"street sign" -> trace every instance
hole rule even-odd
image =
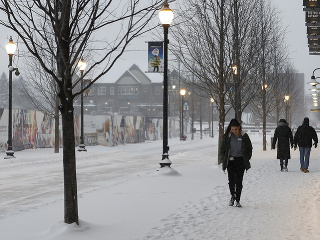
[[[308,43],[310,46],[310,48],[313,44],[313,46],[318,45],[320,44],[320,40],[316,38],[308,38]]]
[[[307,35],[307,38],[310,39],[320,39],[320,35],[313,34],[311,35]]]
[[[320,0],[319,1],[317,0],[303,0],[303,6],[305,6],[307,8],[320,8]]]
[[[309,52],[320,52],[320,47],[316,48],[318,47],[309,47]]]
[[[189,106],[188,101],[184,101],[183,104],[183,110],[189,110]]]
[[[306,12],[305,21],[307,23],[319,23],[320,21],[320,13],[318,12]]]
[[[310,35],[320,35],[320,27],[314,26],[308,26],[307,29],[307,34]]]

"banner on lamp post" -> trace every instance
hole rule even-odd
[[[82,80],[84,81],[83,87],[85,88],[91,83],[91,79],[86,79]],[[89,88],[85,90],[84,95],[85,96],[91,96],[92,95],[91,92],[91,87],[89,87]]]
[[[163,42],[148,42],[148,71],[146,72],[151,73],[151,72],[156,73],[163,73],[163,67],[164,69],[163,62],[164,62],[163,57]]]

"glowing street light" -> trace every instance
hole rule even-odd
[[[81,94],[81,134],[79,147],[78,151],[87,151],[86,147],[85,149],[84,138],[84,119],[83,102],[83,92]],[[84,71],[87,65],[87,64],[82,58],[78,63],[78,67],[81,73],[81,91],[83,91],[84,85],[83,74]]]
[[[172,162],[169,160],[169,156],[168,151],[169,153],[168,138],[168,42],[169,44],[168,35],[168,31],[169,27],[173,20],[173,12],[169,7],[169,3],[168,5],[167,0],[165,0],[163,8],[160,10],[159,14],[159,18],[164,30],[164,66],[163,77],[164,75],[163,84],[163,149],[162,160],[160,161],[160,165],[161,167],[170,166]]]
[[[6,50],[9,57],[9,66],[8,64],[9,72],[9,107],[8,126],[8,134],[7,149],[5,159],[14,158],[15,158],[13,149],[12,148],[12,72],[15,71],[15,75],[19,75],[20,74],[18,70],[18,68],[13,68],[12,63],[13,56],[17,48],[17,46],[13,41],[11,35],[9,41],[6,45]]]

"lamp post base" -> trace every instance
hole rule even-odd
[[[169,159],[168,156],[168,154],[166,153],[162,155],[162,159],[163,158],[160,162],[159,165],[160,163],[161,168],[163,167],[167,167],[165,166],[170,167],[172,163]]]
[[[8,159],[15,158],[14,153],[14,151],[12,150],[7,150],[6,153],[6,157],[5,155],[4,159]]]
[[[80,152],[83,151],[87,151],[86,147],[85,149],[85,144],[80,144],[79,147],[78,151]]]

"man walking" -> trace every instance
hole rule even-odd
[[[315,148],[317,147],[318,139],[317,134],[315,130],[312,126],[309,126],[309,118],[305,117],[301,126],[298,127],[297,131],[294,136],[294,148],[296,151],[297,145],[299,146],[300,156],[300,163],[301,165],[300,170],[305,173],[308,173],[309,161],[310,153],[312,145],[312,141],[313,139]]]
[[[280,170],[281,172],[286,171],[287,173],[288,169],[287,167],[288,165],[288,159],[290,159],[291,158],[290,153],[290,146],[293,147],[293,137],[291,129],[285,119],[280,119],[277,128],[275,129],[274,136],[272,144],[272,149],[275,149],[275,147],[278,140],[277,155],[277,159],[280,159],[280,165],[281,169]]]

